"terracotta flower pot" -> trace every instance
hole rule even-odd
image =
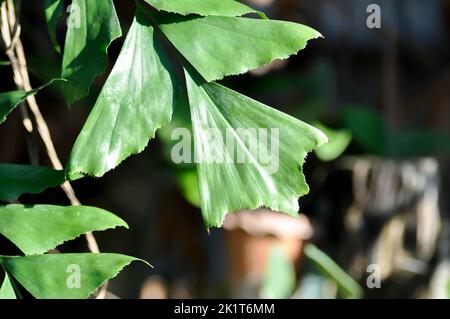
[[[265,273],[266,265],[270,251],[275,246],[280,248],[293,263],[297,263],[301,257],[304,241],[310,239],[312,235],[312,228],[306,216],[302,215],[297,218],[292,217],[285,214],[274,212],[268,209],[260,209],[253,211],[242,211],[227,215],[225,220],[224,227],[227,231],[226,236],[227,247],[229,256],[230,286],[232,297],[239,298],[256,298]]]

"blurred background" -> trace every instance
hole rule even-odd
[[[174,165],[170,160],[170,131],[174,127],[186,124],[187,105],[176,110],[173,123],[159,132],[159,137],[151,142],[145,151],[132,157],[101,179],[84,178],[73,183],[81,203],[108,209],[129,222],[130,230],[119,229],[95,234],[102,251],[124,253],[148,260],[156,268],[152,269],[136,264],[126,269],[109,284],[110,297],[133,298],[214,298],[218,297],[331,298],[450,298],[450,226],[449,222],[450,162],[450,0],[247,0],[248,4],[263,11],[271,18],[303,23],[318,30],[325,38],[311,41],[305,50],[285,61],[278,61],[242,76],[226,78],[223,83],[238,91],[320,128],[328,135],[330,142],[308,157],[304,169],[311,192],[300,200],[301,217],[297,219],[264,209],[228,215],[223,229],[205,230],[199,209],[195,167]],[[58,90],[45,90],[36,97],[48,123],[58,152],[64,163],[109,71],[92,86],[90,95],[69,109]],[[21,11],[22,36],[34,87],[38,86],[59,75],[61,59],[53,49],[47,32],[42,1],[25,1]],[[17,110],[0,127],[0,162],[28,164],[27,139]],[[38,196],[28,194],[20,199],[24,203],[69,204],[61,189],[51,189]],[[114,1],[125,34],[133,18],[135,4],[131,1]],[[381,10],[381,28],[369,29],[367,23],[369,4],[378,4]],[[15,90],[9,66],[0,66],[0,92]],[[81,238],[60,249],[64,251],[86,251],[85,239]],[[123,42],[124,36],[113,43],[109,51],[111,68]],[[34,164],[51,166],[37,136],[39,159],[33,159]],[[64,43],[64,24],[62,20],[58,32],[59,43]]]

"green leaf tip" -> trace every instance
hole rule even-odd
[[[50,254],[30,256],[0,256],[0,263],[5,270],[12,276],[28,291],[36,298],[41,299],[82,299],[87,298],[95,292],[97,288],[101,286],[107,281],[117,276],[122,269],[134,261],[146,262],[137,258],[119,254],[103,253],[94,254],[90,253],[72,253],[70,254]]]
[[[56,32],[56,28],[58,20],[63,13],[64,5],[64,0],[44,0],[45,11],[45,15],[47,23],[48,32],[49,32],[50,39],[56,52],[59,54],[61,53],[61,50],[57,40]]]
[[[0,300],[4,300],[8,299],[12,300],[13,299],[17,299],[15,292],[8,274],[9,273],[5,272],[4,280],[1,287],[0,288]]]
[[[128,228],[127,223],[120,218],[109,212],[98,208],[87,206],[70,206],[40,205],[28,206],[12,204],[10,205],[0,206],[0,233],[7,238],[27,255],[41,254],[81,235],[93,231],[101,231],[118,227],[123,227]]]
[[[103,73],[107,65],[107,50],[112,42],[122,36],[122,33],[119,20],[112,0],[93,1],[77,0],[73,0],[65,42],[62,65],[61,77],[70,80],[71,84],[63,87],[63,92],[70,106],[74,102],[88,95],[91,84],[95,78]]]
[[[66,81],[65,79],[57,78],[53,79],[46,84],[39,87],[35,89],[28,91],[19,90],[15,91],[0,93],[0,125],[4,122],[9,114],[21,103],[27,99],[28,97],[36,95],[40,91],[51,85],[56,82],[61,81]]]
[[[268,64],[277,59],[286,59],[290,56],[305,48],[309,40],[321,37],[319,32],[307,26],[291,22],[237,17],[208,16],[204,17],[186,17],[170,15],[153,14],[159,28],[176,48],[202,76],[208,82],[220,80],[226,76],[242,74],[254,69]],[[205,28],[212,32],[204,32]]]

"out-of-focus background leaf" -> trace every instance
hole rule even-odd
[[[260,295],[261,298],[276,299],[290,298],[295,290],[296,284],[296,279],[295,268],[280,248],[275,246],[271,249],[267,263],[264,279],[261,286]]]

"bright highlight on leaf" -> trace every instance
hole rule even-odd
[[[195,153],[200,156],[197,167],[203,218],[207,227],[221,226],[226,213],[244,209],[254,209],[263,206],[295,216],[299,211],[298,198],[308,193],[309,189],[302,172],[301,167],[307,154],[328,140],[326,136],[315,128],[292,117],[215,83],[205,83],[192,71],[185,71],[190,104],[195,147]],[[261,129],[266,130],[266,136],[259,135],[260,141],[266,147],[267,159],[259,157],[261,149],[254,150],[238,131],[245,129],[257,131]],[[220,151],[227,158],[232,158],[231,162],[220,163],[204,161],[200,154],[211,154]],[[211,127],[219,131],[221,136],[230,136],[236,148],[231,152],[224,140],[219,138],[208,138]],[[240,163],[236,154],[245,155],[246,160]],[[278,136],[271,136],[272,132],[278,132]]]
[[[92,231],[100,231],[120,226],[128,228],[127,224],[120,218],[104,210],[98,208],[86,206],[71,206],[37,205],[28,207],[21,205],[7,205],[5,206],[0,206],[0,234],[6,237],[27,255],[40,254],[56,247],[64,242],[75,238],[82,234]]]
[[[0,164],[0,200],[7,201],[17,200],[23,193],[39,193],[48,188],[61,185],[65,181],[64,172],[45,167],[38,167],[25,165],[9,164]]]
[[[101,176],[118,165],[122,161],[130,155],[141,152],[155,135],[156,130],[170,121],[176,92],[173,72],[167,56],[158,38],[144,16],[139,11],[129,31],[121,52],[113,69],[101,92],[99,97],[74,146],[69,159],[68,170],[69,177],[78,172],[96,176]]]
[[[167,14],[163,15],[154,15],[159,27],[169,40],[208,82],[219,80],[226,76],[244,73],[248,71],[267,64],[276,59],[284,59],[304,48],[309,40],[320,37],[320,33],[304,25],[289,22],[248,18],[211,16],[203,17],[187,17]]]
[[[5,271],[5,277],[1,287],[0,288],[0,300],[11,299],[17,299],[15,294],[14,289],[12,285],[9,277],[7,273]]]
[[[67,101],[71,104],[75,101],[80,99],[88,94],[89,88],[94,78],[102,74],[107,64],[107,49],[111,43],[113,41],[121,36],[121,30],[120,25],[112,0],[72,0],[71,9],[65,43],[62,66],[62,77],[72,82],[64,86],[64,91]]]
[[[231,0],[207,0],[209,1],[201,0],[144,0],[149,4],[158,10],[184,15],[195,14],[203,16],[208,16],[212,15],[217,16],[240,16],[251,13],[255,13],[262,14],[239,2]]]
[[[138,259],[120,254],[116,254],[98,253],[100,254],[51,254],[21,257],[0,256],[0,265],[24,287],[28,291],[36,298],[41,299],[81,299],[89,297],[93,292],[107,280],[116,276],[122,269],[133,261],[141,261]]]

